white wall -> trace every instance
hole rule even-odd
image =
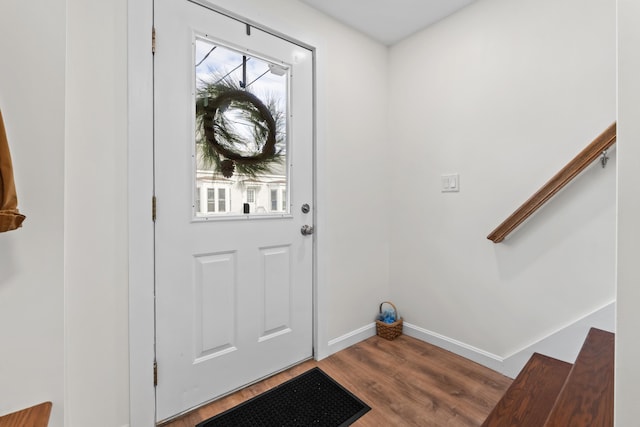
[[[121,426],[127,424],[129,417],[128,334],[127,231],[127,21],[127,0],[104,1],[67,0],[66,113],[65,180],[65,368],[65,426]]]
[[[485,238],[495,227],[616,119],[615,0],[523,0],[481,0],[430,28],[390,48],[391,120],[389,150],[393,157],[393,202],[390,277],[393,298],[408,322],[502,358],[506,357],[615,300],[615,149],[607,168],[591,167],[503,243],[496,245]],[[440,174],[460,173],[460,193],[440,193]]]
[[[640,417],[640,407],[634,398],[637,385],[640,381],[640,368],[637,363],[640,358],[640,338],[639,334],[640,314],[637,306],[640,299],[640,267],[638,261],[640,250],[640,199],[638,195],[638,184],[640,180],[640,123],[638,119],[640,111],[640,57],[637,52],[640,41],[640,28],[637,24],[640,17],[640,4],[633,0],[618,0],[618,142],[620,156],[618,174],[618,245],[617,294],[616,366],[615,391],[616,401],[615,418],[616,426],[622,427],[635,425]]]
[[[21,229],[0,234],[0,415],[45,401],[53,401],[52,427],[62,426],[64,397],[63,392],[63,214],[65,67],[65,0],[33,1],[7,0],[0,7],[0,102],[12,156],[20,209],[27,217]]]
[[[20,208],[28,217],[22,229],[0,236],[0,340],[0,414],[49,400],[54,402],[50,426],[118,426],[128,423],[127,271],[126,136],[126,0],[114,2],[58,1],[5,1],[0,14],[0,53],[3,57],[0,84],[0,103],[11,143]]]

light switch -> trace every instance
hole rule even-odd
[[[441,175],[441,192],[459,192],[459,174],[447,174],[445,175]]]

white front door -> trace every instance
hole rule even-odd
[[[157,421],[164,420],[312,356],[312,281],[313,235],[300,233],[303,226],[313,224],[313,54],[310,50],[187,0],[155,0],[154,21],[157,48],[154,57],[154,105],[155,111],[154,168],[157,214],[155,225],[156,345],[158,380],[156,391]],[[247,100],[244,91],[256,96]],[[220,96],[228,90],[234,94]],[[270,125],[267,114],[274,119]]]

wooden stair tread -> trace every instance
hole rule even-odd
[[[554,427],[570,427],[574,426],[607,427],[613,426],[614,402],[614,360],[615,334],[593,328],[589,332],[581,350],[554,407],[549,416],[545,426]]]
[[[509,426],[528,427],[539,427],[543,425],[557,398],[571,370],[571,364],[540,354],[534,353],[525,366],[513,382],[503,397],[494,408],[481,427],[505,427]]]
[[[48,426],[50,414],[52,406],[52,402],[45,402],[35,406],[11,413],[0,417],[0,427],[46,427]]]

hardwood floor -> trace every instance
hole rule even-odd
[[[407,336],[403,335],[391,342],[375,336],[318,362],[312,361],[305,362],[288,370],[189,413],[181,418],[161,425],[165,427],[190,427],[261,393],[315,366],[319,367],[370,406],[371,410],[352,425],[359,427],[390,426],[453,427],[480,426],[512,382],[510,378],[447,351]]]

